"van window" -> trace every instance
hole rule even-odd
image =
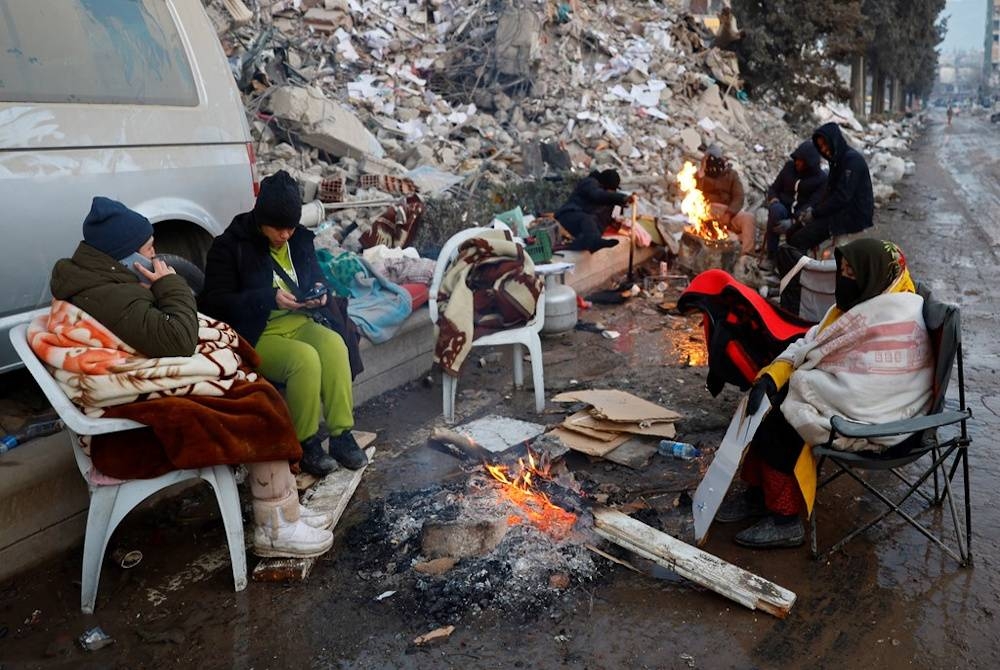
[[[98,103],[197,106],[198,93],[180,35],[168,7],[168,0],[61,0],[57,2],[32,0],[0,0],[0,102]]]

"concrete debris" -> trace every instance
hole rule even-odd
[[[515,183],[614,166],[628,184],[633,176],[654,177],[639,186],[644,200],[654,204],[651,215],[662,217],[678,213],[674,176],[686,160],[698,160],[705,145],[720,143],[748,186],[748,209],[759,207],[766,189],[801,138],[786,121],[784,110],[745,95],[734,54],[711,47],[712,34],[674,3],[560,3],[538,0],[511,3],[495,0],[411,2],[404,0],[255,0],[251,20],[229,0],[204,0],[244,95],[263,175],[282,168],[316,185],[302,195],[330,202],[322,184],[341,179],[336,203],[379,197],[382,182],[359,189],[358,178],[370,174],[411,179],[425,197],[433,182],[437,197],[483,193]],[[835,120],[868,156],[900,153],[912,137],[907,121],[864,125],[844,105],[829,103],[815,105],[816,122]],[[899,164],[893,160],[880,168],[878,182],[892,188]],[[359,222],[373,212],[337,210],[337,221]]]

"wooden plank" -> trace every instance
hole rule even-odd
[[[651,527],[615,510],[596,506],[593,510],[596,532],[606,539],[675,572],[680,575],[751,609],[760,609],[782,619],[786,617],[796,599],[795,593]]]
[[[657,451],[657,444],[652,442],[648,439],[633,437],[612,451],[605,454],[604,458],[608,461],[634,469],[644,468]]]
[[[321,479],[316,487],[307,492],[302,501],[305,507],[329,513],[333,516],[332,530],[336,527],[346,507],[358,486],[367,466],[358,470],[339,469]],[[282,582],[303,581],[308,577],[318,557],[312,558],[276,558],[262,559],[255,567],[251,575],[254,581]],[[355,432],[355,438],[363,448],[375,439],[375,434]],[[366,452],[370,463],[374,456],[375,447],[367,447]]]
[[[596,440],[576,432],[557,427],[545,435],[555,438],[571,449],[591,456],[602,457],[607,453],[615,449],[627,440],[630,436],[623,434],[610,441]]]

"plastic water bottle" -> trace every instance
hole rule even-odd
[[[681,442],[670,440],[662,440],[657,451],[664,456],[670,456],[684,460],[690,460],[701,455],[700,450],[690,443]]]
[[[30,424],[24,427],[18,432],[0,437],[0,454],[3,454],[20,445],[30,440],[59,432],[64,426],[61,420],[57,419],[47,419]]]

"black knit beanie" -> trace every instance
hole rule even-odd
[[[283,169],[261,180],[259,195],[253,209],[254,216],[258,225],[266,225],[277,228],[294,228],[300,221],[302,208],[300,192],[296,181]]]
[[[118,201],[101,196],[93,197],[91,208],[83,223],[82,229],[84,242],[116,260],[122,259],[137,251],[141,247],[153,236],[153,227],[147,218]]]
[[[616,190],[620,187],[621,179],[619,173],[613,169],[607,169],[597,174],[597,179],[603,188],[610,190]]]

